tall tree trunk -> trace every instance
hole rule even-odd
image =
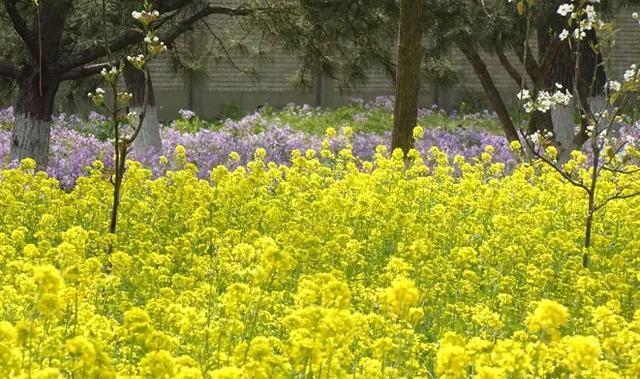
[[[575,126],[573,119],[575,102],[573,101],[569,106],[561,106],[551,110],[551,114],[553,125],[554,138],[559,152],[559,157],[561,162],[567,161],[572,151],[580,146],[574,146]],[[575,61],[570,45],[565,41],[557,56],[552,69],[549,83],[547,83],[548,88],[553,89],[557,82],[572,91],[574,87]]]
[[[48,153],[50,140],[51,118],[55,96],[59,85],[58,79],[52,78],[43,78],[41,83],[38,73],[35,72],[26,76],[19,86],[16,108],[16,117],[12,135],[10,156],[11,160],[20,160],[26,158],[33,158],[39,168],[45,168],[48,164]]]
[[[497,114],[501,123],[504,132],[509,141],[519,141],[518,134],[514,126],[513,122],[499,91],[496,86],[485,63],[480,56],[476,48],[469,44],[462,42],[458,42],[457,46],[463,53],[472,66],[476,74],[480,81],[486,95],[494,110]]]
[[[422,45],[423,27],[422,23],[423,5],[423,0],[400,0],[400,17],[398,47],[398,63],[397,67],[393,131],[392,138],[392,149],[401,148],[405,154],[414,146],[413,130],[417,123],[418,100],[420,85],[420,68],[422,60]]]
[[[127,89],[133,96],[131,110],[140,115],[145,110],[145,116],[140,131],[137,137],[134,141],[134,148],[137,153],[145,154],[152,152],[159,152],[162,148],[162,143],[160,133],[160,129],[157,111],[155,105],[152,81],[150,76],[146,79],[147,87],[147,106],[144,110],[145,88],[145,77],[144,73],[127,63],[124,70],[124,76]]]
[[[576,125],[573,120],[576,102],[582,100],[584,109],[589,109],[593,112],[600,112],[605,106],[604,91],[607,78],[601,54],[595,52],[591,46],[599,44],[595,30],[589,30],[585,39],[580,44],[580,48],[578,52],[580,56],[579,72],[576,76],[577,63],[575,56],[575,46],[570,45],[568,40],[564,41],[552,65],[545,87],[551,91],[555,91],[555,84],[558,83],[573,92],[575,98],[572,105],[551,110],[552,127],[554,134],[554,142],[558,149],[561,162],[567,161],[572,151],[581,148],[588,138],[583,130],[576,133]],[[545,50],[548,46],[551,39],[566,27],[566,18],[554,13],[547,22],[539,27],[538,34],[539,45]],[[550,25],[554,33],[547,32]],[[582,124],[583,129],[587,126]]]
[[[34,54],[29,58],[19,86],[16,108],[16,120],[12,135],[10,158],[18,160],[28,157],[35,159],[39,170],[47,167],[50,136],[51,118],[55,97],[59,87],[60,81],[59,73],[55,72],[53,68],[60,56],[65,23],[73,2],[69,0],[48,0],[39,3],[32,28],[35,41],[25,41],[26,46],[30,47]]]

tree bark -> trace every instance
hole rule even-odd
[[[50,78],[41,84],[37,73],[30,74],[20,83],[16,108],[16,119],[12,134],[10,160],[20,160],[26,158],[33,158],[39,168],[45,168],[48,163],[48,156],[51,122],[51,117],[54,100],[59,84],[55,78]]]
[[[17,12],[11,16],[16,28],[25,30],[20,35],[26,45],[33,49],[33,56],[27,59],[26,68],[20,81],[16,109],[16,121],[13,129],[10,156],[12,160],[19,160],[29,157],[35,160],[39,169],[45,169],[48,163],[48,154],[50,137],[51,117],[53,110],[54,101],[60,82],[60,78],[55,71],[51,70],[51,65],[59,59],[61,50],[63,33],[67,15],[72,5],[72,0],[51,0],[40,3],[36,19],[32,27],[33,32],[27,29]]]
[[[157,111],[155,105],[153,87],[151,77],[145,78],[144,73],[127,63],[123,72],[127,91],[133,95],[133,99],[131,105],[131,110],[139,115],[145,113],[140,132],[134,141],[134,150],[139,154],[147,154],[153,152],[159,152],[162,148],[162,143],[160,133],[160,128]],[[146,110],[144,106],[145,96],[145,81],[147,85],[147,94],[146,92],[147,103]]]
[[[423,5],[423,0],[400,0],[400,19],[398,43],[398,63],[397,67],[393,130],[392,137],[392,150],[399,148],[406,154],[414,145],[413,130],[417,124],[418,100],[420,85],[420,68],[422,60],[422,45],[423,27],[422,23]]]
[[[575,127],[573,122],[574,106],[574,101],[567,106],[561,106],[551,110],[551,115],[553,126],[554,139],[559,153],[559,161],[564,163],[569,159],[571,151],[572,151],[577,147],[573,145],[575,134]]]
[[[490,74],[486,65],[480,56],[476,48],[469,44],[458,42],[458,47],[463,53],[472,66],[476,74],[480,81],[486,95],[488,99],[498,116],[505,134],[509,141],[519,141],[519,137],[505,104]]]
[[[549,68],[550,75],[546,78],[545,87],[554,92],[556,82],[573,92],[575,98],[572,106],[555,108],[551,110],[552,128],[554,135],[554,142],[559,152],[560,162],[568,161],[571,151],[581,148],[588,138],[584,132],[587,124],[577,125],[572,121],[576,105],[581,106],[591,112],[601,112],[606,105],[604,98],[604,89],[607,79],[601,54],[594,51],[591,45],[597,45],[598,39],[595,30],[589,30],[586,37],[580,44],[578,52],[580,59],[579,68],[575,57],[576,47],[569,44],[568,40],[561,42],[561,46]],[[548,25],[544,25],[538,32],[539,45],[544,49],[549,48],[552,38],[548,32]],[[549,22],[556,34],[566,27],[566,19],[556,14],[552,14]],[[582,130],[576,131],[576,126],[580,126]],[[576,76],[576,69],[580,70]]]
[[[526,83],[524,81],[522,76],[518,70],[513,66],[508,58],[502,50],[498,49],[496,53],[502,66],[516,83],[518,87],[526,87]]]

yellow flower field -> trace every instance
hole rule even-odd
[[[43,378],[111,378],[116,377],[185,378],[640,378],[640,198],[611,203],[596,216],[590,268],[582,268],[582,243],[586,203],[583,194],[545,166],[522,165],[507,175],[502,164],[491,163],[491,148],[474,163],[457,158],[450,162],[436,149],[424,158],[413,152],[410,168],[397,155],[388,157],[381,147],[377,159],[358,168],[348,150],[332,158],[330,152],[294,152],[291,167],[263,163],[264,151],[258,151],[253,162],[232,172],[222,166],[213,170],[210,181],[197,179],[192,165],[156,180],[136,163],[129,163],[117,237],[106,234],[112,187],[99,164],[69,192],[61,191],[54,180],[32,170],[32,161],[24,161],[20,168],[0,171],[0,377]],[[603,174],[601,194],[612,190],[615,181]]]

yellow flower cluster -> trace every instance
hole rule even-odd
[[[27,161],[20,167],[0,172],[0,377],[34,378],[482,378],[640,378],[640,199],[613,202],[597,215],[591,266],[583,269],[581,244],[586,203],[578,189],[561,181],[551,169],[523,164],[507,175],[502,164],[491,162],[491,148],[473,162],[457,156],[451,163],[437,148],[424,155],[411,151],[411,164],[380,147],[373,162],[357,162],[348,151],[333,155],[294,151],[290,167],[264,162],[265,150],[256,152],[255,160],[232,171],[222,166],[213,169],[209,180],[198,179],[194,165],[185,162],[181,169],[155,180],[138,164],[130,161],[124,186],[118,235],[106,234],[112,187],[98,163],[67,193]],[[639,185],[611,175],[602,179],[600,195]]]

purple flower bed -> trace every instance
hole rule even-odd
[[[173,166],[160,163],[159,155],[165,155],[171,163],[176,146],[181,145],[185,147],[188,160],[196,164],[202,177],[207,177],[212,168],[221,164],[234,165],[238,163],[229,162],[229,154],[236,151],[240,156],[240,164],[247,163],[257,148],[265,148],[268,161],[285,164],[289,162],[292,150],[320,149],[324,137],[295,130],[286,124],[270,123],[265,124],[265,119],[258,113],[236,121],[227,120],[219,130],[202,129],[196,133],[182,133],[173,128],[162,128],[163,147],[161,152],[134,157],[149,167],[155,176],[161,175]],[[78,177],[86,173],[86,168],[95,160],[102,160],[108,168],[112,163],[112,148],[110,143],[98,139],[93,134],[100,130],[105,119],[94,113],[88,121],[74,116],[61,115],[55,119],[52,134],[48,174],[58,179],[64,188],[72,187]],[[495,148],[495,160],[510,164],[513,160],[505,138],[494,134],[466,129],[451,131],[434,128],[425,130],[425,137],[417,142],[418,151],[425,152],[435,145],[451,157],[458,155],[471,159],[478,156],[489,144]],[[389,146],[390,132],[380,134],[365,132],[353,134],[351,140],[355,156],[362,160],[372,160],[377,145]],[[5,127],[0,129],[0,164],[8,166],[9,154],[10,131]],[[12,123],[12,111],[0,111],[0,125]],[[332,150],[338,151],[346,142],[344,136],[331,139]]]

